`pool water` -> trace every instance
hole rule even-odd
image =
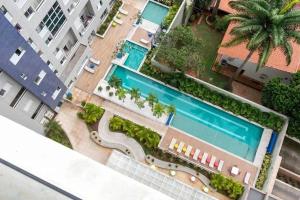
[[[122,80],[122,85],[125,89],[138,88],[141,92],[143,97],[147,97],[150,92],[157,96],[161,103],[168,105],[174,105],[176,108],[176,113],[171,123],[172,126],[187,133],[207,142],[223,149],[247,160],[253,161],[259,144],[263,129],[253,124],[219,109],[194,98],[177,91],[141,75],[119,66],[114,66],[111,70],[106,79],[107,81],[113,74]]]
[[[137,70],[143,61],[148,51],[148,49],[134,43],[127,40],[126,40],[124,49],[126,53],[130,54],[129,55],[124,64],[126,66],[132,69],[133,69]]]
[[[162,23],[169,10],[168,8],[161,5],[152,1],[148,1],[147,5],[146,6],[143,11],[142,16],[142,18],[152,22],[159,25]]]

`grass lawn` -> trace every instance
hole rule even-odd
[[[205,58],[207,59],[205,63],[207,63],[206,67],[205,67],[204,71],[202,71],[199,77],[201,79],[212,84],[217,86],[221,88],[227,88],[229,78],[221,74],[215,72],[211,70],[217,56],[217,52],[220,45],[224,34],[214,29],[207,25],[204,19],[203,19],[201,23],[198,25],[193,25],[192,28],[193,33],[203,42],[206,48],[205,49],[205,54],[206,54]]]

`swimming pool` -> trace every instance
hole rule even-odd
[[[145,57],[148,51],[148,49],[134,43],[127,40],[126,40],[124,49],[126,53],[128,53],[129,54],[125,62],[124,61],[124,65],[130,68],[137,70]]]
[[[146,97],[150,92],[157,96],[161,103],[169,105],[174,105],[176,108],[176,113],[171,124],[174,127],[214,145],[243,158],[250,161],[253,161],[259,144],[263,129],[251,123],[221,110],[171,88],[168,87],[123,67],[118,66],[114,66],[106,78],[107,81],[113,74],[122,80],[122,85],[125,89],[138,88],[141,92],[143,97]]]
[[[142,18],[152,22],[159,25],[162,23],[169,10],[168,8],[164,6],[159,4],[152,1],[148,1],[148,2],[142,13]]]

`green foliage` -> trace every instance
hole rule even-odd
[[[278,77],[268,82],[264,87],[262,93],[262,103],[266,106],[290,117],[289,125],[287,133],[292,136],[300,138],[300,125],[299,127],[300,121],[300,71],[292,76],[292,80],[289,84],[283,83]]]
[[[122,85],[122,80],[114,75],[113,75],[108,82],[110,87],[113,87],[117,89],[121,87]]]
[[[97,105],[90,103],[86,103],[83,109],[83,112],[80,112],[77,114],[79,118],[83,119],[88,125],[94,124],[95,123],[99,120],[100,120],[103,115],[105,110],[102,108],[97,106]]]
[[[174,105],[171,105],[167,106],[166,110],[167,108],[167,113],[169,114],[173,113],[174,115],[176,112],[176,107]]]
[[[167,6],[180,5],[180,3],[183,1],[181,0],[154,0],[156,1]]]
[[[122,5],[122,1],[120,0],[116,0],[109,14],[106,19],[102,24],[98,30],[97,31],[98,34],[103,35],[111,22],[118,11],[118,10],[121,6]]]
[[[135,101],[135,102],[139,109],[141,109],[145,107],[145,101],[141,100],[139,100]]]
[[[147,101],[149,106],[152,107],[153,107],[154,104],[158,102],[158,100],[156,96],[154,94],[150,93],[146,98],[146,102]]]
[[[120,87],[120,88],[117,89],[115,93],[115,94],[118,98],[120,100],[124,101],[126,97],[127,91],[124,89]]]
[[[68,93],[66,96],[67,99],[71,101],[72,101],[73,97],[72,93]]]
[[[86,104],[86,101],[81,101],[81,105],[83,108]]]
[[[253,106],[249,104],[241,102],[231,97],[210,89],[206,86],[199,83],[194,80],[189,78],[185,76],[181,73],[165,73],[156,68],[148,65],[144,65],[140,71],[145,74],[161,81],[187,93],[206,101],[218,106],[237,115],[243,116],[249,120],[255,122],[264,126],[270,128],[279,132],[282,128],[284,123],[284,119],[277,115],[271,112],[264,112]]]
[[[255,187],[260,190],[263,189],[264,184],[267,178],[268,172],[269,166],[270,168],[272,156],[269,154],[265,154],[261,168],[259,173]]]
[[[159,103],[156,103],[152,109],[153,113],[153,115],[159,118],[165,113],[165,106]]]
[[[44,129],[46,136],[47,137],[67,147],[72,149],[72,146],[65,132],[61,126],[57,121],[53,120],[50,120],[44,127]]]
[[[230,198],[235,199],[239,199],[242,195],[244,191],[244,186],[239,183],[235,181],[220,174],[212,174],[210,185],[214,188],[219,192],[223,193],[229,196]]]
[[[162,26],[163,29],[168,29],[168,28],[171,24],[180,6],[180,5],[175,4],[169,8],[169,11],[167,15],[164,19],[161,26]]]
[[[222,17],[219,17],[217,16],[215,21],[214,24],[215,29],[221,32],[225,32],[226,31],[229,24],[229,22],[226,18]]]
[[[129,137],[133,138],[139,143],[140,143],[143,148],[151,149],[155,149],[157,148],[161,138],[161,136],[157,133],[148,128],[143,127],[128,120],[122,118],[118,116],[114,116],[114,117],[110,119],[109,126],[110,130],[114,132],[121,132],[125,134]]]
[[[166,64],[171,67],[175,70],[176,69],[185,72],[192,69],[197,71],[200,68],[204,68],[202,67],[206,65],[203,62],[204,59],[202,55],[203,49],[204,47],[202,43],[194,36],[192,31],[190,27],[178,26],[169,32],[164,38],[161,43],[157,52],[156,59],[160,62]]]
[[[211,5],[212,1],[213,0],[195,0],[195,7],[199,9],[206,9]]]
[[[138,88],[132,88],[129,92],[130,96],[131,95],[130,99],[133,100],[134,98],[135,102],[138,101],[141,95],[141,94]]]
[[[292,10],[288,9],[282,13],[279,12],[282,9],[284,0],[271,1],[269,0],[260,0],[250,1],[239,0],[235,1],[230,1],[229,6],[236,11],[229,15],[228,14],[227,19],[237,24],[230,33],[233,39],[224,46],[234,46],[246,42],[247,49],[251,52],[258,51],[259,58],[256,70],[262,67],[264,67],[272,52],[276,48],[281,49],[285,56],[287,65],[291,64],[292,54],[293,53],[292,40],[300,45],[300,34],[298,29],[300,18],[300,10]]]

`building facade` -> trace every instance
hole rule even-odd
[[[46,121],[45,114],[49,118],[53,115],[53,111],[58,111],[60,102],[68,89],[72,87],[83,67],[91,55],[91,51],[89,44],[96,30],[107,15],[114,0],[109,1],[105,0],[16,0],[12,1],[0,0],[0,71],[0,90],[1,105],[11,107],[20,114],[23,114],[40,124]]]

